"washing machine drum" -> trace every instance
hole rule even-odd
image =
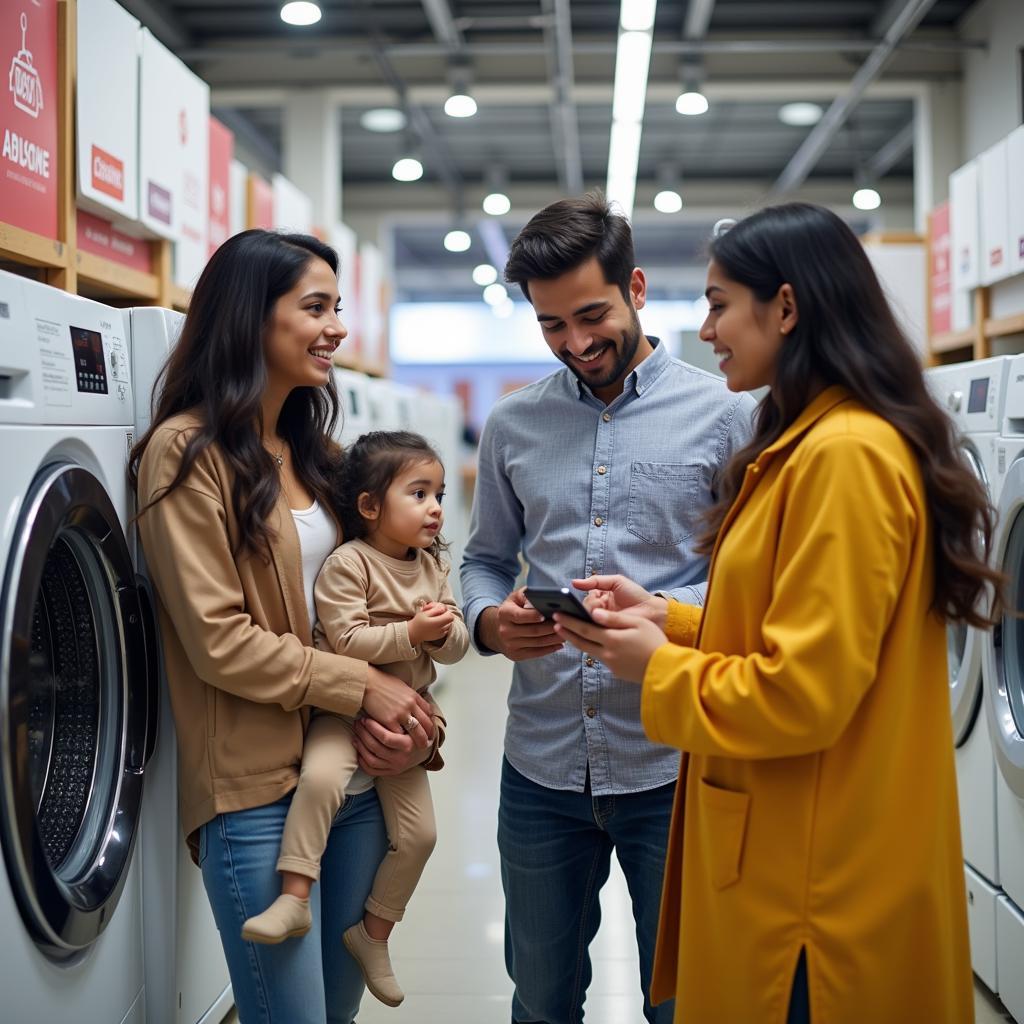
[[[111,918],[127,876],[141,805],[143,773],[155,743],[157,705],[155,632],[151,606],[135,573],[117,513],[100,481],[81,466],[63,463],[42,468],[23,504],[10,549],[0,597],[0,769],[0,818],[6,869],[24,921],[39,946],[55,958],[73,955],[93,942]]]

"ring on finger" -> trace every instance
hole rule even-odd
[[[414,716],[410,715],[406,722],[404,723],[403,728],[406,733],[409,733],[419,725],[418,719]]]

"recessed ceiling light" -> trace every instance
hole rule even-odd
[[[296,0],[287,3],[281,8],[280,17],[287,24],[298,26],[308,26],[321,21],[322,13],[318,5],[307,0]]]
[[[445,103],[444,110],[447,115],[454,118],[466,118],[474,116],[477,112],[477,105],[473,97],[467,94],[457,93],[448,97]]]
[[[405,157],[397,160],[392,169],[392,175],[395,180],[405,182],[410,182],[418,180],[423,176],[423,167],[421,163],[418,159],[411,157]]]
[[[483,295],[484,300],[488,305],[495,306],[499,305],[508,299],[508,294],[506,289],[501,283],[494,283],[484,288]]]
[[[509,197],[501,192],[493,192],[485,197],[482,203],[483,210],[488,214],[494,216],[501,216],[509,212],[511,205]]]
[[[709,104],[707,98],[701,93],[697,91],[688,91],[683,93],[677,98],[675,107],[678,113],[689,116],[697,116],[703,114],[709,109]]]
[[[465,252],[471,247],[471,237],[466,231],[457,229],[448,232],[444,239],[444,247],[451,252]]]
[[[877,209],[881,204],[881,196],[875,189],[869,188],[862,188],[855,191],[852,197],[852,203],[858,209],[867,211]]]
[[[515,304],[510,298],[506,298],[497,304],[492,306],[492,312],[499,318],[504,319],[509,317],[515,312]]]
[[[492,284],[497,280],[497,271],[495,267],[489,264],[480,264],[474,268],[472,275],[474,283],[482,287]]]
[[[823,115],[823,108],[817,104],[809,102],[794,102],[783,105],[779,110],[778,117],[784,123],[791,126],[808,126],[816,124]]]
[[[658,192],[654,199],[654,206],[657,211],[668,214],[677,213],[682,209],[683,203],[681,195],[677,191],[670,189],[666,189]]]
[[[360,117],[360,124],[367,130],[374,132],[384,133],[400,131],[406,126],[407,120],[403,111],[395,108],[376,108],[364,111]]]

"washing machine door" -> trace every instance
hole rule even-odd
[[[947,653],[951,706],[955,745],[960,746],[968,739],[977,719],[982,699],[982,660],[984,637],[980,631],[963,623],[952,623],[947,628]],[[987,493],[991,493],[988,477],[979,454],[975,448],[967,439],[962,444],[962,450],[969,466],[985,487]]]
[[[1024,620],[1011,613],[1016,609],[1024,610],[1024,459],[1018,459],[1008,468],[999,504],[999,525],[994,546],[995,562],[1008,577],[1006,592],[1007,607],[993,633],[990,649],[991,685],[985,688],[991,735],[998,765],[1010,788],[1024,800]]]
[[[142,598],[119,518],[100,480],[79,465],[58,463],[42,467],[30,488],[19,515],[0,593],[0,832],[9,879],[25,924],[39,946],[52,957],[65,958],[89,946],[111,919],[124,884],[136,836],[141,803],[144,770],[155,743],[158,694],[152,609]]]

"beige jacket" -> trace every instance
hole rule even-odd
[[[308,711],[312,706],[351,717],[361,708],[367,676],[367,663],[314,648],[304,592],[298,536],[283,494],[268,521],[274,533],[269,563],[248,552],[235,557],[240,533],[231,502],[233,474],[223,454],[215,447],[201,453],[184,484],[139,517],[139,536],[157,595],[165,668],[176,727],[179,752],[180,811],[184,832],[194,847],[196,829],[220,813],[269,804],[289,793],[297,783]],[[154,433],[140,466],[138,496],[140,509],[161,493],[175,476],[189,437],[201,422],[193,413],[185,413],[165,421]]]

